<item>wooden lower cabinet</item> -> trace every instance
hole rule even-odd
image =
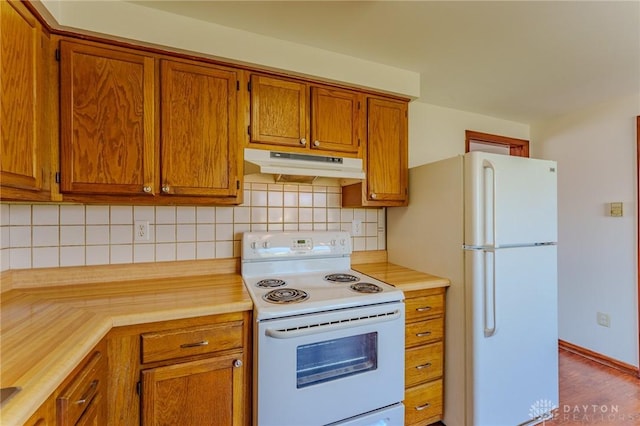
[[[405,422],[406,426],[419,425],[428,425],[443,419],[443,412],[444,317],[445,313],[445,289],[441,288],[405,292],[406,323],[405,330]]]
[[[55,426],[55,400],[54,395],[51,395],[38,409],[24,424],[23,426]]]
[[[110,376],[112,385],[109,392],[109,411],[108,424],[127,425],[216,425],[247,426],[251,420],[250,387],[250,312],[231,313],[114,328],[107,337],[110,360]]]

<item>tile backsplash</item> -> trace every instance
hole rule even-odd
[[[52,204],[24,204],[0,203],[0,240],[1,270],[50,267],[111,264],[239,257],[241,236],[243,231],[286,230],[351,230],[353,220],[361,221],[362,236],[353,236],[353,248],[357,251],[385,249],[386,234],[385,225],[385,209],[363,209],[341,208],[341,186],[336,186],[245,183],[244,204],[237,206],[224,207],[190,206],[147,206]],[[149,222],[149,240],[135,241],[133,224],[137,221]]]

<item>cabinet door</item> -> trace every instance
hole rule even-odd
[[[308,135],[308,87],[303,83],[258,75],[251,75],[251,132],[250,139],[251,143],[265,144],[288,147],[300,147],[307,145]]]
[[[242,364],[242,352],[233,354],[170,365],[142,371],[142,426],[159,425],[203,426],[210,425],[215,426],[230,425],[239,426],[244,424],[243,389],[244,368]]]
[[[155,75],[154,58],[129,50],[113,48],[106,49],[93,45],[62,41],[60,45],[61,55],[61,191],[69,193],[102,194],[133,194],[154,193],[154,156]]]
[[[239,141],[237,135],[237,118],[238,114],[237,93],[238,76],[235,70],[168,61],[161,61],[161,108],[162,114],[161,135],[161,186],[163,194],[207,196],[234,196],[238,190],[237,162],[236,158]]]
[[[367,151],[366,157],[367,163],[367,200],[374,201],[391,201],[404,202],[407,197],[408,166],[407,149],[407,103],[405,102],[374,98],[368,98],[368,108]]]
[[[42,85],[44,77],[41,38],[43,34],[39,23],[19,1],[2,1],[0,6],[1,50],[0,95],[1,99],[0,126],[1,141],[0,156],[0,179],[2,186],[32,190],[40,190],[42,186],[42,163],[43,157],[39,151],[41,143],[39,133],[45,125],[42,120],[43,102]]]
[[[23,426],[53,426],[56,424],[55,417],[55,400],[52,396],[46,400],[30,418],[25,422]]]
[[[354,92],[316,87],[311,87],[311,149],[315,150],[332,151],[357,154],[359,148],[360,128],[361,124],[360,115],[361,95]]]

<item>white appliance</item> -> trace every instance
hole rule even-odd
[[[299,231],[293,232],[248,232],[243,235],[241,264],[243,280],[254,304],[254,426],[301,426],[324,425],[381,426],[402,425],[404,420],[404,295],[399,289],[350,269],[351,239],[348,233],[337,231]]]
[[[467,154],[410,169],[410,197],[408,207],[389,208],[387,212],[387,249],[390,262],[449,278],[452,286],[447,290],[445,338],[445,396],[444,423],[448,426],[510,426],[538,423],[551,417],[550,410],[558,406],[557,299],[557,182],[556,162],[478,152]]]

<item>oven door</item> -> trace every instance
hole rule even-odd
[[[257,360],[256,409],[255,424],[262,426],[293,426],[324,425],[367,413],[402,401],[404,392],[404,303],[398,302],[263,321],[258,323],[256,341]]]

